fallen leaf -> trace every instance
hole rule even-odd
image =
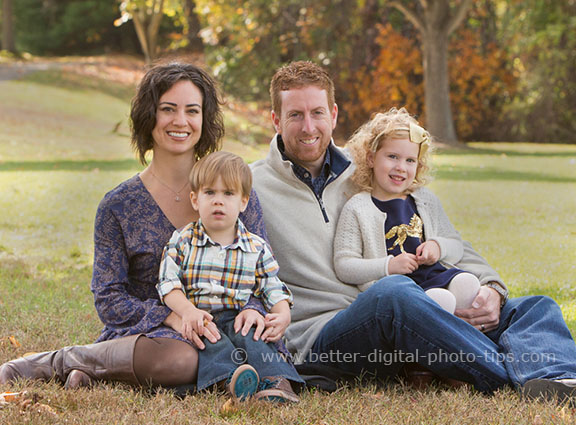
[[[14,347],[19,348],[21,345],[16,338],[12,335],[8,337],[8,338],[10,342]]]
[[[28,391],[23,391],[21,392],[5,392],[0,394],[0,402],[11,403],[18,402],[22,400],[26,395]]]
[[[58,416],[56,412],[53,408],[48,405],[40,403],[37,403],[32,406],[32,410],[33,409],[39,413],[44,413],[49,414],[54,416]]]
[[[237,402],[231,398],[224,403],[220,409],[220,415],[223,416],[230,416],[238,412],[239,411],[239,407]]]

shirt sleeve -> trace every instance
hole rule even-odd
[[[163,250],[162,258],[159,271],[159,282],[156,287],[158,291],[160,298],[163,302],[164,297],[174,289],[181,289],[184,293],[184,289],[180,279],[180,274],[188,249],[188,244],[184,243],[183,242],[180,234],[177,229],[173,234],[170,240]]]
[[[362,234],[362,229],[358,214],[354,206],[355,199],[351,199],[344,207],[338,222],[334,242],[334,266],[336,274],[341,281],[350,284],[361,285],[372,282],[387,275],[388,265],[391,255],[378,258],[366,258],[363,250],[364,244]],[[361,290],[366,290],[369,285],[361,287]]]
[[[254,296],[261,298],[265,308],[269,311],[274,305],[283,300],[287,300],[292,307],[293,303],[293,296],[286,284],[281,281],[278,276],[279,266],[271,251],[270,247],[265,243],[257,262],[255,275],[257,288],[254,292]]]
[[[461,260],[464,254],[464,245],[460,234],[451,223],[440,201],[435,195],[432,194],[430,211],[436,228],[434,235],[426,239],[437,242],[440,248],[440,260],[449,264],[455,264]]]
[[[94,237],[94,266],[91,287],[94,297],[95,307],[100,319],[107,327],[115,329],[125,335],[145,332],[161,324],[170,313],[170,309],[160,303],[158,299],[152,298],[142,300],[129,292],[129,259],[122,227],[105,198],[100,204],[96,213]]]

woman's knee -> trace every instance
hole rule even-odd
[[[135,349],[134,364],[135,371],[140,380],[147,382],[151,382],[155,385],[180,385],[192,383],[196,381],[198,366],[198,354],[195,348],[188,344],[182,341],[165,338],[152,339],[148,338],[140,338]]]

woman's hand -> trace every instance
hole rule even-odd
[[[240,330],[243,336],[246,336],[252,327],[255,326],[254,336],[254,340],[257,341],[260,339],[265,328],[265,321],[263,316],[256,310],[248,308],[240,312],[236,317],[234,323],[234,330],[237,334]]]
[[[216,325],[213,321],[203,322],[204,326],[204,335],[210,342],[214,343],[221,339],[221,336]],[[186,338],[183,333],[182,329],[182,320],[180,316],[174,312],[171,312],[164,321],[165,325],[173,329],[184,337]],[[205,349],[205,345],[201,338],[197,333],[198,332],[193,331],[189,340],[192,342],[195,347],[201,350]]]

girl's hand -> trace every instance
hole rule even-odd
[[[249,308],[240,312],[236,317],[234,323],[234,330],[237,334],[240,330],[243,336],[246,336],[250,330],[252,326],[255,326],[254,336],[254,340],[257,341],[260,339],[262,334],[265,329],[265,321],[263,316],[256,310]]]
[[[418,246],[416,250],[416,255],[417,261],[419,265],[430,265],[434,264],[439,261],[440,257],[440,248],[439,244],[435,241],[426,241]]]
[[[413,254],[407,253],[403,253],[390,259],[388,265],[388,275],[395,274],[408,274],[414,271],[418,268],[418,264],[416,256]]]

